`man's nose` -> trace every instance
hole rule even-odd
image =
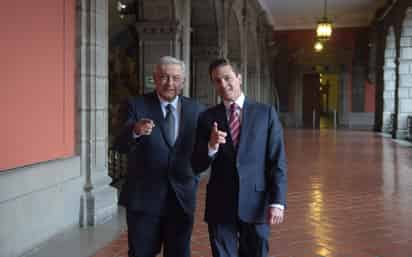
[[[168,77],[165,82],[166,85],[171,86],[175,84],[176,84],[176,82],[172,77]]]
[[[226,88],[228,84],[226,80],[225,79],[221,79],[218,81],[218,85],[221,87]]]

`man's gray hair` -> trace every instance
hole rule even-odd
[[[163,56],[159,59],[159,63],[155,66],[156,72],[160,65],[164,65],[173,64],[180,65],[182,70],[182,75],[185,76],[186,76],[185,71],[185,63],[182,61],[174,57],[170,56]]]

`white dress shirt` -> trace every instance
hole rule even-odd
[[[175,139],[174,137],[175,141],[178,135],[180,125],[180,121],[181,105],[179,100],[179,96],[177,96],[170,102],[163,99],[158,95],[157,96],[159,100],[162,113],[164,118],[166,118],[167,111],[166,106],[169,104],[173,105],[172,106],[172,115],[174,115],[175,121]],[[142,135],[137,135],[133,130],[133,138],[137,138],[141,136]]]

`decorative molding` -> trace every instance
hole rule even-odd
[[[182,32],[183,28],[183,25],[178,21],[157,21],[143,22],[139,21],[139,22],[135,24],[136,30],[138,33],[159,34],[176,34]]]

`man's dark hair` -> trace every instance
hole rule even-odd
[[[237,75],[240,73],[238,68],[236,64],[229,61],[229,59],[225,58],[218,58],[211,62],[209,66],[209,74],[210,78],[212,77],[212,73],[215,69],[219,67],[228,65],[232,67],[232,69]]]

